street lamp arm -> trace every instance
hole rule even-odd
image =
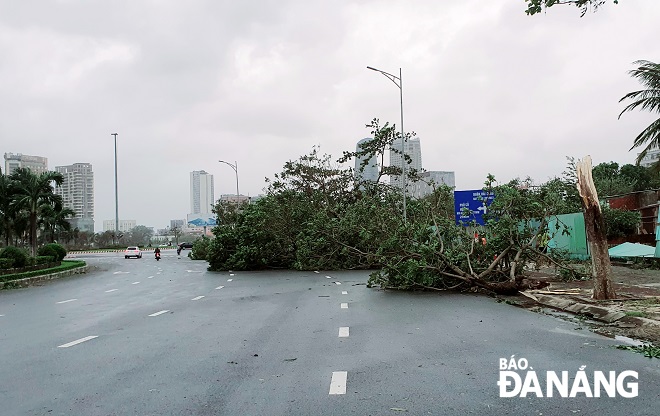
[[[403,207],[403,219],[405,224],[407,220],[406,195],[406,173],[405,146],[406,138],[403,127],[403,99],[402,76],[401,67],[400,69],[398,77],[394,75],[378,69],[368,66],[366,68],[378,72],[379,72],[392,81],[400,90],[400,103],[401,123],[400,127],[401,131],[401,143],[402,173],[401,177],[402,185]]]
[[[384,71],[368,66],[367,65],[367,69],[368,69],[378,72],[382,74],[387,78],[391,80],[399,89],[402,89],[401,84],[401,79],[398,77],[394,75]],[[398,80],[399,82],[396,81]]]
[[[228,165],[235,171],[236,179],[236,192],[237,202],[240,195],[239,190],[239,180],[237,168],[237,162],[236,162],[233,164],[230,163],[222,160],[219,160],[220,163],[223,163]]]
[[[229,165],[236,173],[237,171],[237,166],[228,162],[220,160],[218,161],[221,163],[223,163]]]

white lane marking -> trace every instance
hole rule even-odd
[[[348,303],[341,303],[341,309],[348,309]]]
[[[5,315],[4,314],[0,314],[0,317],[4,317]]]
[[[161,273],[162,272],[157,272],[157,275],[160,275]]]
[[[148,315],[149,317],[153,317],[158,316],[165,313],[169,312],[169,310],[164,310]]]
[[[57,304],[62,304],[72,302],[77,300],[79,299],[70,299],[66,300],[57,302]]]
[[[216,290],[224,288],[224,286],[220,286],[215,288]]]
[[[346,393],[347,375],[347,371],[337,371],[332,373],[332,377],[331,382],[329,393],[331,395],[344,394]]]
[[[333,277],[329,276],[326,275],[325,277],[328,279],[331,279]]]
[[[205,271],[191,270],[185,270],[189,273],[202,273]]]
[[[226,281],[231,282],[233,281],[233,279],[229,279]]]
[[[106,290],[105,293],[109,293],[119,290],[117,289],[109,289],[111,290]]]
[[[134,285],[141,283],[138,281],[134,282],[131,284]]]
[[[349,327],[339,327],[339,330],[338,337],[349,337]]]
[[[315,271],[313,272],[318,274],[319,272],[320,271]]]
[[[88,336],[83,338],[82,338],[72,342],[58,346],[58,348],[66,348],[85,342],[98,337],[99,336]]]
[[[121,274],[130,274],[130,272],[126,272],[118,271],[113,273],[114,275]]]
[[[335,282],[336,285],[341,285],[341,282]]]
[[[197,297],[190,299],[193,301],[199,300],[205,297],[206,296],[197,296]]]
[[[235,276],[235,274],[234,273],[230,273],[229,276]]]
[[[154,277],[153,274],[152,276],[148,276],[147,279],[150,279]]]
[[[342,291],[342,295],[346,295],[349,293],[346,291]]]

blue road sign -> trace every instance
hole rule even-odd
[[[464,190],[462,191],[454,191],[455,207],[455,216],[456,224],[467,226],[474,222],[480,225],[486,225],[483,216],[487,211],[488,206],[491,204],[494,198],[494,194],[481,190]]]

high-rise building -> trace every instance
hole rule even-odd
[[[422,168],[421,147],[419,138],[415,137],[407,140],[405,143],[404,150],[405,154],[409,156],[411,160],[411,163],[406,163],[405,170],[407,175],[413,168],[419,173],[421,173]],[[390,165],[398,167],[402,169],[403,158],[401,152],[401,140],[397,140],[392,143],[390,150]],[[403,182],[401,176],[397,175],[390,176],[390,184],[401,189]],[[408,180],[406,180],[407,188],[408,193],[412,188]]]
[[[174,220],[170,220],[170,229],[172,229],[176,228],[180,230],[184,227],[185,223],[185,220],[181,219],[172,219]]]
[[[47,158],[38,156],[24,155],[20,153],[15,154],[11,153],[5,153],[4,155],[5,165],[3,174],[10,175],[18,168],[29,168],[33,173],[38,174],[48,171],[47,164]]]
[[[211,213],[211,211],[215,203],[214,194],[214,188],[213,175],[209,174],[203,170],[199,171],[194,171],[190,173],[190,192],[191,214]]]
[[[61,196],[64,207],[71,209],[75,212],[75,217],[69,220],[73,229],[77,228],[81,231],[90,232],[94,233],[94,176],[91,163],[74,163],[76,164],[65,166],[56,166],[55,171],[61,173],[65,179],[61,187],[55,187],[55,193]]]
[[[131,230],[136,227],[136,220],[119,220],[119,231],[123,232],[127,232]],[[111,220],[103,220],[103,231],[115,231],[115,219]]]
[[[378,179],[378,169],[377,156],[375,153],[370,157],[366,156],[360,157],[356,157],[355,162],[355,177],[357,182],[376,182]],[[363,145],[371,141],[373,138],[364,138],[357,143],[356,148],[356,152],[359,152],[363,150]]]
[[[411,184],[411,196],[415,198],[421,198],[432,193],[438,186],[443,184],[453,188],[455,187],[455,173],[452,171],[427,171],[420,174],[420,180]]]
[[[646,167],[650,167],[660,159],[660,149],[656,149],[648,151],[644,158],[640,161],[640,166]]]

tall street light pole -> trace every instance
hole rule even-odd
[[[404,146],[405,140],[403,122],[403,105],[402,70],[400,69],[398,77],[384,71],[368,66],[366,68],[378,72],[382,74],[393,82],[400,90],[400,117],[401,121],[400,125],[401,135],[401,147],[402,169],[402,184],[403,206],[403,219],[405,224],[407,220],[406,199],[406,169],[405,148]]]
[[[221,160],[218,161],[221,163],[223,163],[228,165],[235,171],[236,179],[236,190],[237,202],[238,204],[239,196],[239,184],[237,168],[237,163],[235,160],[234,164]]]
[[[118,238],[119,232],[118,199],[118,192],[117,159],[117,133],[111,133],[114,137],[114,152],[115,160],[114,158],[115,166],[115,198],[116,202],[115,211],[115,237]]]

